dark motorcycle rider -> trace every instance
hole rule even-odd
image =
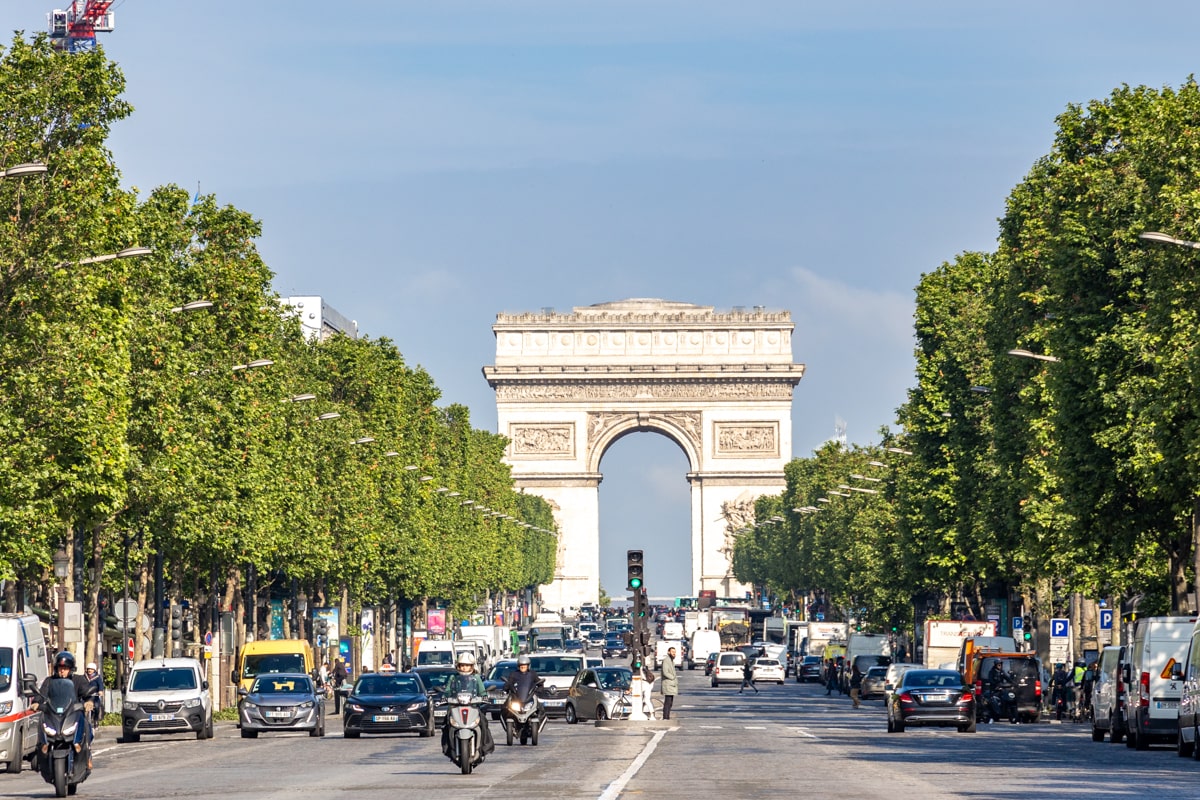
[[[536,691],[542,680],[536,671],[532,669],[530,656],[522,653],[517,659],[517,670],[508,674],[503,685],[506,699],[514,697],[523,698],[528,698]],[[521,743],[525,744],[528,733],[523,725],[520,736]],[[539,709],[538,717],[544,714],[544,710]],[[533,724],[537,725],[537,717],[532,719]]]
[[[477,697],[487,698],[487,691],[482,679],[476,672],[475,654],[463,651],[459,653],[456,660],[457,673],[449,678],[443,691],[443,696],[452,699],[463,692]],[[494,751],[495,747],[489,728],[486,715],[481,712],[480,717],[481,738],[480,759]],[[447,715],[442,734],[442,752],[449,757],[451,753],[449,739],[452,729]]]
[[[1064,663],[1057,664],[1051,680],[1052,692],[1052,704],[1055,709],[1057,718],[1061,719],[1061,709],[1065,709],[1069,700],[1068,689],[1071,682],[1071,675],[1066,671]],[[1062,706],[1058,705],[1061,699]]]
[[[1000,660],[996,658],[988,674],[986,681],[990,688],[991,701],[988,703],[992,706],[993,717],[997,718],[1007,710],[1009,722],[1015,724],[1017,721],[1017,710],[1014,703],[1008,704],[1002,694],[1004,690],[1012,688],[1015,684],[1015,676],[1005,671]]]
[[[34,711],[38,710],[42,699],[48,697],[50,693],[51,682],[56,679],[65,679],[71,681],[74,685],[76,697],[85,707],[84,719],[89,747],[88,756],[88,770],[92,769],[90,746],[94,737],[94,731],[90,721],[93,704],[90,699],[94,685],[88,678],[76,674],[76,660],[70,652],[62,651],[55,656],[53,663],[53,671],[42,683],[38,691],[39,697],[33,699],[30,706]]]

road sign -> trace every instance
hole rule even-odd
[[[1056,618],[1051,620],[1051,638],[1060,638],[1065,639],[1069,637],[1070,633],[1070,624],[1068,619],[1062,618]]]
[[[133,623],[139,611],[137,600],[119,600],[114,605],[114,614],[124,627],[128,627]]]
[[[1058,640],[1052,640],[1050,645],[1049,652],[1051,663],[1067,663],[1069,654],[1069,642],[1063,638]]]
[[[1017,616],[1012,618],[1011,622],[1011,626],[1014,631],[1019,631],[1023,629],[1023,617]]]
[[[1112,609],[1099,609],[1099,628],[1102,630],[1111,630],[1113,627],[1113,619],[1114,615]]]
[[[204,644],[206,648],[211,648],[213,642],[213,636],[212,632],[206,632],[204,639]],[[211,653],[211,649],[207,650]]]

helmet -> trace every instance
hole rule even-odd
[[[460,666],[468,665],[474,667],[477,662],[473,653],[463,651],[458,654],[456,664]]]
[[[54,670],[65,666],[73,673],[76,669],[76,661],[74,657],[70,652],[62,651],[57,654],[54,659]]]
[[[88,662],[85,667],[85,671],[97,671],[99,666],[94,662]]]
[[[531,660],[528,654],[522,654],[518,657],[517,662],[518,666],[525,665],[527,666],[531,664]]]

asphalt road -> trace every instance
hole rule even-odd
[[[94,798],[362,798],[512,798],[519,800],[582,798],[714,798],[851,797],[857,800],[939,800],[943,798],[1151,798],[1165,800],[1200,798],[1200,763],[1176,757],[1173,746],[1139,752],[1108,743],[1092,743],[1087,726],[1069,724],[981,725],[977,734],[960,734],[952,729],[913,730],[888,735],[880,700],[853,711],[846,697],[828,697],[815,685],[763,686],[759,695],[738,695],[736,685],[712,690],[700,671],[683,671],[673,726],[660,730],[598,728],[588,724],[549,723],[536,747],[506,746],[494,722],[497,751],[470,776],[464,776],[441,754],[438,741],[406,736],[366,736],[358,740],[343,740],[339,720],[331,715],[325,739],[298,734],[265,735],[244,741],[231,723],[219,723],[215,739],[201,742],[189,737],[143,738],[139,744],[116,743],[116,728],[102,729],[97,738],[96,771],[79,789],[79,797]],[[0,774],[0,798],[53,797],[52,787],[29,770],[18,776]]]

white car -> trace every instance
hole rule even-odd
[[[752,668],[753,672],[753,677],[755,682],[776,682],[782,686],[785,681],[785,669],[782,663],[778,659],[765,657],[760,657],[754,661]]]
[[[711,677],[711,686],[715,688],[722,683],[731,683],[735,682],[740,684],[743,678],[743,667],[745,660],[745,654],[739,651],[725,651],[717,654]]]

